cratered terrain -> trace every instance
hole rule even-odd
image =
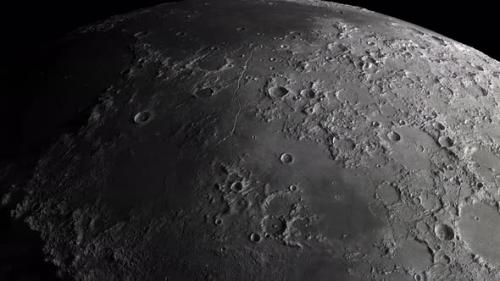
[[[437,280],[500,280],[500,145],[500,63],[474,49],[423,28],[360,8],[318,1],[296,0],[194,0],[165,4],[119,16],[74,31],[51,46],[46,69],[27,79],[32,90],[39,93],[25,118],[26,130],[35,138],[43,138],[69,122],[73,129],[63,130],[31,166],[13,162],[3,168],[3,206],[41,236],[45,258],[57,267],[62,277],[78,280],[258,281]]]

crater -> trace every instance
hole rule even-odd
[[[452,240],[454,237],[454,231],[452,227],[446,224],[439,224],[435,226],[434,230],[437,237],[442,240]]]
[[[290,91],[286,88],[281,86],[274,86],[270,88],[269,87],[268,92],[269,96],[274,99],[280,99],[286,96],[289,92]]]
[[[148,111],[143,111],[136,113],[133,118],[134,123],[139,124],[137,125],[142,125],[147,123],[151,120],[153,116],[152,112]]]
[[[293,155],[292,155],[289,153],[283,153],[280,157],[280,161],[284,164],[292,164],[294,161]]]
[[[390,140],[396,142],[401,140],[401,136],[396,132],[394,131],[392,131],[388,133],[387,136]]]
[[[241,181],[236,181],[231,184],[231,190],[233,190],[235,192],[239,192],[243,190],[244,188],[243,183],[242,185]]]
[[[306,98],[311,98],[311,99],[316,97],[316,94],[314,90],[312,89],[304,89],[300,92],[301,96],[302,96]]]
[[[442,123],[436,122],[434,122],[433,125],[434,128],[440,131],[442,131],[446,128],[445,127]]]
[[[197,97],[204,98],[208,98],[214,95],[214,90],[211,88],[201,88],[203,89],[199,89],[195,94]]]
[[[253,232],[255,233],[251,233],[249,237],[250,241],[256,243],[260,242],[262,238],[261,238],[260,234]]]
[[[262,227],[266,234],[270,236],[270,237],[274,237],[278,236],[282,234],[286,231],[287,227],[286,221],[282,218],[278,218],[274,216],[267,216],[263,218],[261,223]]]
[[[438,142],[441,147],[449,147],[453,146],[453,142],[451,138],[446,136],[442,136],[438,138]]]
[[[223,219],[220,217],[216,217],[214,220],[214,224],[217,225],[222,225],[223,223]]]

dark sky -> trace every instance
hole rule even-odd
[[[165,2],[165,0],[79,0],[57,1],[36,1],[32,0],[22,1],[10,0],[10,3],[2,4],[0,20],[2,30],[2,48],[17,50],[28,49],[62,34],[84,24],[113,15]],[[415,1],[359,0],[338,0],[338,2],[359,6],[417,24],[472,46],[500,60],[499,33],[497,29],[500,25],[498,21],[499,14],[495,8],[494,1],[471,2],[467,1],[419,0]],[[166,0],[172,2],[183,0]]]

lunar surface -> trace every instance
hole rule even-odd
[[[418,26],[360,8],[321,1],[293,0],[187,0],[158,6],[122,15],[76,30],[54,44],[48,55],[48,66],[29,79],[31,90],[40,92],[25,120],[26,130],[36,139],[61,131],[31,166],[15,161],[1,168],[4,185],[2,203],[16,221],[24,222],[41,237],[46,261],[57,266],[60,276],[73,280],[264,281],[385,280],[389,281],[460,280],[500,280],[500,117],[500,63],[476,50]]]

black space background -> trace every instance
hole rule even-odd
[[[42,68],[44,61],[40,59],[40,48],[64,34],[82,25],[114,15],[165,2],[174,2],[177,0],[77,0],[57,1],[11,0],[0,4],[0,122],[0,164],[9,162],[14,159],[29,159],[22,162],[30,164],[44,145],[39,143],[33,144],[26,140],[31,136],[22,129],[22,122],[26,109],[32,98],[40,93],[24,90],[23,77],[33,69]],[[359,6],[413,23],[434,31],[473,47],[500,61],[500,11],[495,6],[493,1],[426,1],[337,0],[342,3]],[[37,233],[29,230],[24,223],[9,219],[8,208],[0,208],[0,280],[12,281],[19,280],[57,280],[54,266],[44,262],[41,248],[42,244]],[[0,196],[8,185],[0,179]]]

